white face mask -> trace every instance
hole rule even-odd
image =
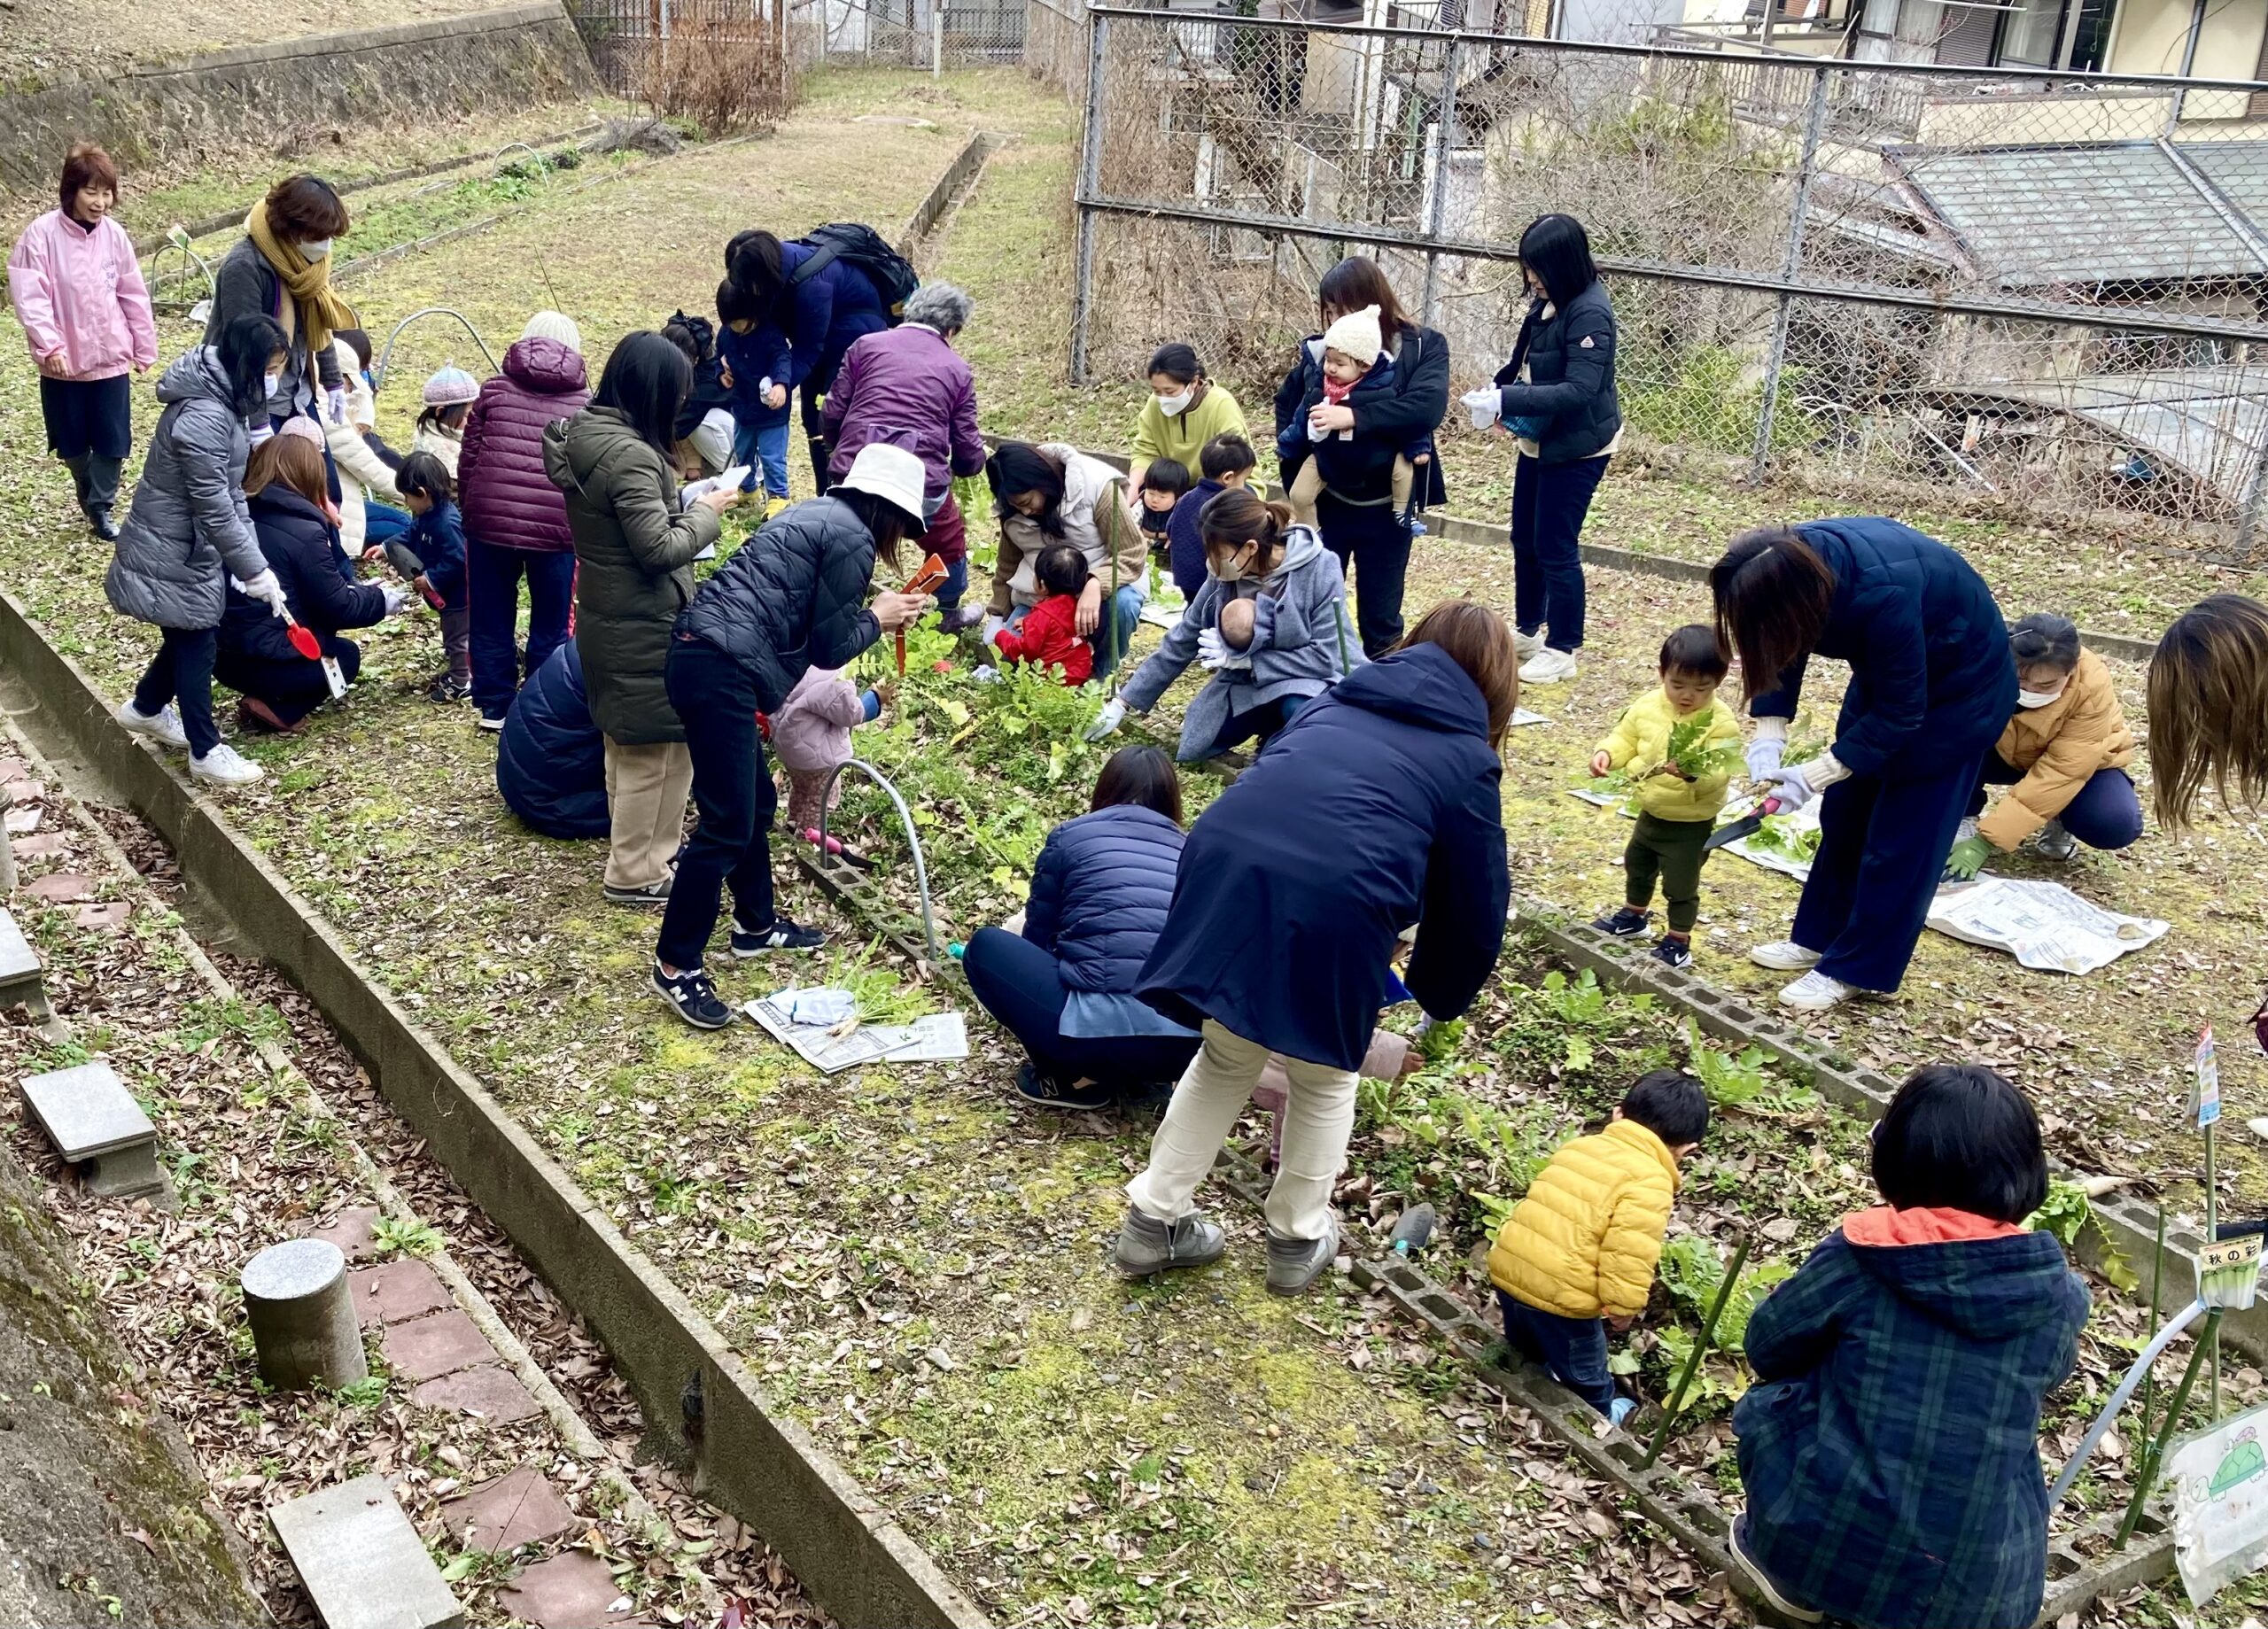
[[[1250,563],[1233,557],[1211,568],[1214,577],[1224,583],[1233,583],[1242,580],[1247,575]]]
[[[1154,398],[1161,413],[1169,417],[1177,416],[1189,407],[1193,392],[1193,387],[1185,387],[1176,395]]]
[[[283,377],[282,373],[271,371],[264,375],[264,385],[267,398],[272,399],[280,388]]]
[[[329,257],[332,245],[332,240],[326,238],[316,240],[309,240],[300,244],[299,248],[303,257],[311,261],[320,261]]]
[[[2037,692],[2020,688],[2018,697],[2018,707],[2029,710],[2041,708],[2061,700],[2063,693],[2060,690],[2050,693]]]

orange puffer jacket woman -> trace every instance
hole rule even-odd
[[[2112,678],[2101,659],[2092,650],[2084,650],[2061,697],[2042,708],[2017,710],[2000,735],[1995,750],[2001,759],[2025,775],[1979,822],[1978,833],[2002,851],[2011,851],[2049,820],[2059,816],[2092,776],[2102,769],[2125,769],[2134,756],[2134,741],[2118,702]]]
[[[1627,1317],[1642,1311],[1648,1299],[1678,1180],[1676,1158],[1653,1130],[1627,1119],[1612,1121],[1601,1133],[1575,1139],[1555,1154],[1508,1219],[1490,1252],[1487,1267],[1495,1286],[1527,1305],[1566,1318]]]

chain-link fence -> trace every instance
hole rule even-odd
[[[1619,310],[1619,386],[1631,435],[1654,455],[1714,459],[1756,475],[1776,469],[1878,491],[1911,482],[2034,509],[2128,511],[2252,535],[2268,441],[2268,122],[2253,112],[2268,85],[1925,67],[1700,48],[1616,47],[1414,27],[1355,27],[1107,6],[1093,9],[1081,180],[1075,373],[1132,370],[1153,342],[1190,339],[1225,378],[1270,384],[1314,319],[1317,278],[1342,252],[1370,252],[1453,345],[1461,389],[1487,380],[1508,356],[1528,303],[1513,250],[1527,221],[1557,210],[1584,221]],[[1062,77],[1060,39],[1045,71]]]
[[[843,65],[906,66],[940,68],[949,66],[1019,63],[1025,48],[1025,0],[793,0],[793,35],[799,66]]]
[[[781,116],[794,98],[789,0],[568,0],[567,9],[605,86],[620,96],[646,103],[661,112],[686,116],[713,133],[767,126]]]

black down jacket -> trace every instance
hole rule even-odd
[[[1066,821],[1052,831],[1035,866],[1022,932],[1023,938],[1056,956],[1064,989],[1111,995],[1130,995],[1162,928],[1171,903],[1184,834],[1168,817],[1138,804],[1106,807]]]
[[[1532,306],[1509,361],[1496,376],[1503,421],[1525,418],[1547,420],[1537,440],[1540,462],[1556,465],[1596,455],[1612,443],[1623,424],[1616,386],[1617,327],[1613,311],[1603,281],[1596,279],[1582,291],[1547,319],[1542,299]],[[1528,381],[1519,380],[1523,362],[1527,366]]]
[[[749,672],[762,711],[776,712],[809,667],[843,668],[877,640],[881,627],[865,602],[876,557],[876,541],[853,508],[834,497],[819,497],[790,507],[761,528],[701,587],[676,624],[677,633],[699,639],[730,655]]]
[[[377,624],[385,615],[386,597],[382,586],[354,581],[337,531],[322,511],[293,488],[277,481],[247,500],[262,555],[283,587],[294,618],[322,636]],[[265,660],[288,662],[305,660],[291,645],[286,625],[264,601],[254,601],[230,587],[218,635],[220,648]]]

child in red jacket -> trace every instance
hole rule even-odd
[[[1087,640],[1076,632],[1077,606],[1091,573],[1085,557],[1076,547],[1067,543],[1052,545],[1042,551],[1035,565],[1035,577],[1047,593],[1014,629],[1003,629],[993,640],[1006,663],[1027,663],[1059,669],[1063,685],[1075,687],[1092,678],[1094,652]]]

